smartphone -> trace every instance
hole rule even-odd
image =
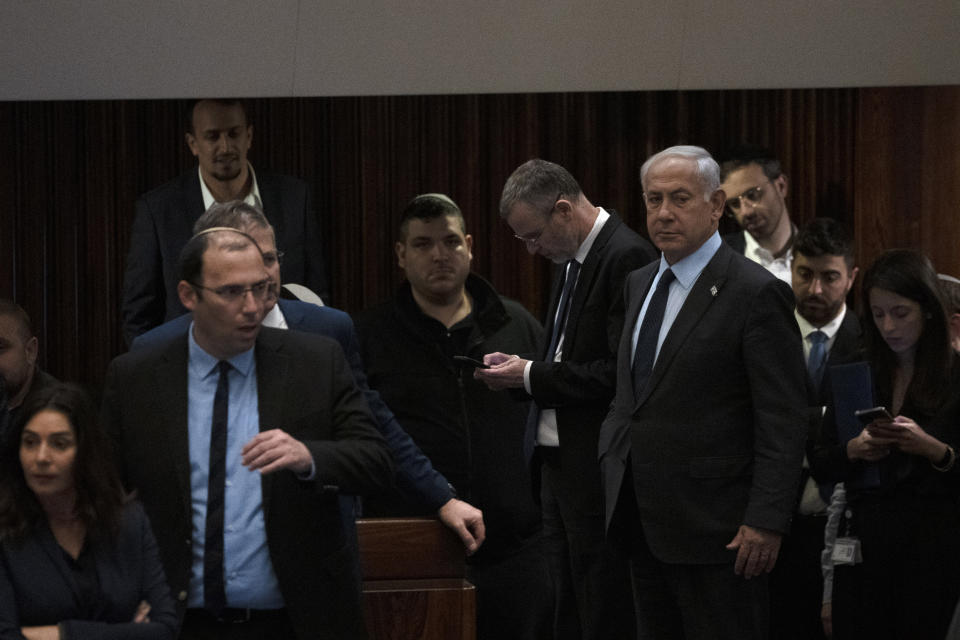
[[[488,365],[479,360],[467,356],[459,355],[454,355],[453,359],[458,362],[465,365],[470,365],[477,368],[486,369],[490,368],[490,365]]]
[[[855,415],[864,425],[869,424],[879,419],[893,420],[893,417],[885,407],[881,406],[877,406],[871,408],[856,410]]]

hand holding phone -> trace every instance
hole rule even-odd
[[[490,368],[490,366],[477,359],[462,355],[454,355],[453,359],[459,363],[465,365],[469,365],[477,368],[486,369]]]
[[[872,423],[878,420],[883,420],[892,421],[893,417],[885,407],[881,406],[876,406],[871,408],[856,410],[854,415],[865,425]]]

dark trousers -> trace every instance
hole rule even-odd
[[[789,535],[784,537],[776,565],[770,575],[771,609],[771,637],[780,640],[823,640],[825,636],[820,618],[822,603],[823,582],[821,566],[821,552],[824,546],[825,515],[798,515],[794,516]]]
[[[553,590],[543,549],[542,537],[539,533],[526,540],[519,542],[512,552],[503,554],[495,558],[483,557],[483,547],[475,560],[469,563],[468,577],[477,589],[477,640],[552,640]]]
[[[960,512],[954,498],[945,496],[923,496],[906,491],[892,495],[861,497],[849,505],[853,512],[853,531],[861,540],[863,563],[854,567],[836,567],[835,574],[833,613],[836,640],[864,639],[875,640],[909,638],[913,640],[941,640],[945,636],[960,594]]]
[[[634,618],[631,605],[629,573],[625,558],[605,540],[602,503],[589,512],[584,512],[569,500],[564,489],[563,473],[556,455],[541,455],[543,462],[541,469],[541,499],[543,518],[544,548],[556,593],[556,607],[554,619],[555,640],[594,640],[629,639],[635,636]]]
[[[747,580],[734,574],[733,563],[710,565],[664,563],[655,557],[647,544],[635,498],[631,473],[628,466],[609,533],[610,539],[629,548],[629,561],[633,584],[633,596],[638,628],[637,638],[641,640],[732,640],[767,639],[769,632],[769,597],[767,576]]]

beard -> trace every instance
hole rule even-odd
[[[797,309],[799,314],[813,325],[817,327],[821,327],[835,318],[841,309],[842,301],[831,304],[823,298],[818,296],[807,296],[797,302]]]

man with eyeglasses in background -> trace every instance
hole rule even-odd
[[[782,171],[780,163],[769,150],[753,145],[743,145],[730,153],[725,161],[720,164],[722,188],[726,195],[726,212],[736,220],[742,231],[725,235],[723,239],[736,251],[764,267],[787,284],[791,284],[792,247],[797,227],[792,223],[785,200],[788,192],[788,178]]]
[[[113,440],[124,484],[142,501],[155,529],[160,556],[178,608],[184,640],[279,638],[338,640],[366,638],[361,604],[359,557],[339,499],[340,494],[363,495],[391,485],[391,456],[338,344],[325,337],[261,327],[274,288],[260,249],[250,235],[220,226],[194,235],[180,256],[179,299],[193,315],[187,334],[116,358],[108,368],[102,418]]]
[[[651,244],[628,227],[616,214],[591,204],[572,175],[561,165],[535,158],[518,167],[506,181],[500,201],[500,215],[531,254],[540,254],[557,265],[545,332],[549,342],[534,361],[501,352],[487,354],[484,360],[490,369],[477,369],[475,375],[494,389],[512,388],[527,392],[535,402],[527,422],[523,446],[527,461],[532,459],[533,483],[539,484],[545,548],[557,594],[554,628],[556,640],[630,638],[635,635],[627,565],[605,540],[600,472],[597,456],[599,431],[616,389],[616,350],[624,320],[623,284],[628,273],[653,261],[657,255]]]

